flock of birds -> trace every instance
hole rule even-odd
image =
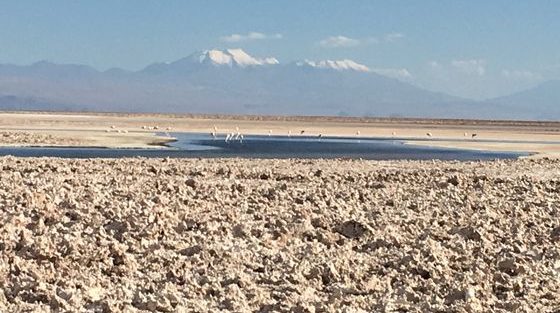
[[[225,143],[232,142],[238,142],[242,143],[244,138],[243,134],[239,131],[239,127],[235,127],[235,132],[228,133],[225,134]],[[215,125],[211,133],[210,133],[214,140],[218,139],[219,136],[218,129]],[[479,135],[476,133],[470,133],[471,139],[475,139]],[[431,132],[427,132],[426,135],[428,138],[432,138],[435,136]],[[362,133],[358,130],[355,134],[356,137],[360,137]],[[320,139],[323,138],[323,133],[319,133],[316,138]],[[268,131],[268,136],[272,136],[273,132],[270,128]],[[288,137],[292,137],[292,131],[288,129]],[[305,134],[305,130],[300,130],[299,134],[300,136]],[[397,133],[393,130],[392,134],[393,138],[397,136]],[[464,132],[464,137],[468,137],[469,133]]]
[[[225,143],[239,141],[237,142],[242,143],[244,138],[243,133],[242,135],[239,131],[239,127],[236,127],[236,132],[233,132],[226,134],[225,141]],[[214,129],[212,133],[213,138],[216,139],[217,137],[217,129],[214,125]]]
[[[471,135],[471,139],[475,139],[478,135],[477,133],[472,133]],[[426,133],[426,135],[428,138],[432,138],[433,136],[434,135],[430,132]],[[464,137],[468,137],[469,135],[466,131],[464,134]],[[393,135],[395,134],[394,132]]]
[[[109,130],[108,128],[105,132],[106,132],[110,133],[108,132],[124,133],[128,133],[128,130],[124,129],[117,129],[117,127],[113,125],[111,125]]]
[[[128,130],[124,129],[118,129],[117,126],[113,125],[112,125],[108,128],[110,129],[106,129],[105,132],[109,133],[113,132],[118,133],[128,133]],[[152,126],[143,125],[141,128],[143,130],[160,130],[160,128],[158,125]],[[173,130],[172,129],[171,127],[166,127],[165,130],[164,134],[169,137],[171,137],[170,136],[169,132]]]
[[[233,142],[237,142],[242,143],[244,139],[244,135],[239,131],[239,127],[235,127],[235,132],[229,132],[225,133],[225,143]],[[107,132],[128,133],[128,131],[124,129],[117,129],[116,125],[112,125],[105,131]],[[145,125],[140,128],[143,130],[158,130],[160,129],[158,125],[152,126]],[[219,137],[218,129],[215,125],[210,134],[215,140]],[[165,134],[170,137],[169,133],[172,129],[170,126],[165,129]],[[476,133],[470,134],[471,139],[474,139],[479,135]],[[431,132],[427,132],[426,135],[429,138],[433,138],[434,136]],[[360,137],[362,133],[358,130],[355,134],[356,137]],[[323,138],[323,133],[319,133],[316,138],[320,139]],[[292,137],[292,131],[288,129],[288,137]],[[300,130],[299,135],[304,135],[306,131],[304,130]],[[270,128],[268,131],[268,136],[272,136],[272,131]],[[396,137],[397,133],[393,131],[391,136]],[[463,137],[468,137],[469,133],[465,132]]]

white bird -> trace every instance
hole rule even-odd
[[[227,143],[228,142],[230,138],[230,134],[229,133],[226,135],[225,142]]]
[[[359,130],[356,132],[356,136],[360,136],[361,132]]]
[[[425,134],[430,138],[433,136],[432,133],[428,132],[428,133]]]
[[[241,133],[238,131],[235,135],[235,140],[239,140]]]
[[[288,137],[292,137],[291,136],[292,133],[290,129],[288,132]]]
[[[235,128],[236,132],[239,132],[239,128],[237,125]]]
[[[272,134],[272,130],[269,130],[268,132],[268,136],[271,136]]]
[[[244,138],[244,137],[241,133],[240,138],[240,143],[242,143]]]
[[[111,129],[115,129],[117,127],[113,125],[110,126]]]
[[[393,138],[395,136],[396,136],[397,133],[394,131],[392,133]]]
[[[468,135],[468,133],[466,131],[464,134],[464,137],[467,137]]]
[[[211,134],[211,135],[213,138],[215,140],[217,136],[216,131],[212,131]]]

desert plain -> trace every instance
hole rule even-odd
[[[192,115],[95,113],[17,112],[0,112],[0,146],[68,146],[122,148],[151,148],[164,145],[171,140],[165,133],[182,132],[210,133],[216,130],[217,136],[224,136],[228,133],[239,131],[243,134],[299,135],[303,131],[305,136],[330,136],[396,138],[415,145],[495,151],[508,151],[529,153],[534,158],[560,158],[560,122],[468,120],[380,118],[270,116]]]

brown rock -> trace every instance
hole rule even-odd
[[[336,229],[336,231],[347,238],[351,239],[355,239],[360,237],[362,236],[367,232],[368,228],[363,224],[353,220],[349,220],[339,225]]]

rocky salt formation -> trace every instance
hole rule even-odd
[[[0,312],[46,311],[63,312],[387,312],[552,312],[560,308],[560,162],[551,160],[478,162],[386,162],[323,160],[276,160],[204,159],[200,160],[138,159],[95,160],[27,159],[0,157]]]
[[[14,131],[0,131],[0,146],[71,146],[82,145],[82,140],[72,138],[57,136],[50,134],[26,132]]]

